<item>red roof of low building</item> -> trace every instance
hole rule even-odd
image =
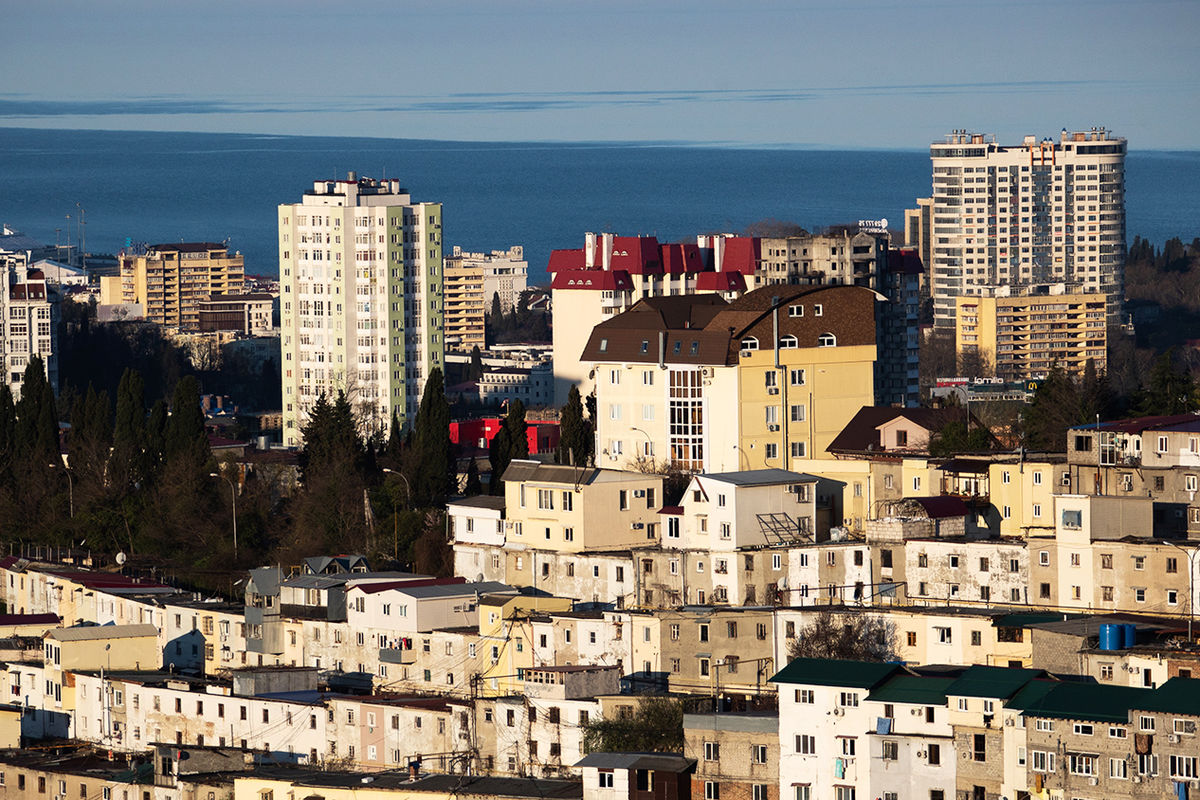
[[[696,278],[696,289],[704,291],[731,292],[735,291],[740,292],[745,290],[746,286],[744,276],[739,272],[700,272]]]
[[[657,238],[653,236],[643,237],[614,236],[612,242],[612,250],[610,264],[613,270],[623,269],[633,274],[657,273],[663,271],[659,252],[660,248]]]
[[[913,274],[920,275],[925,271],[924,266],[916,250],[910,249],[889,249],[888,254],[888,270],[894,273]]]
[[[608,290],[613,291],[628,291],[632,289],[632,282],[628,271],[623,270],[607,271],[596,269],[577,269],[560,271],[554,277],[552,283],[552,289]]]

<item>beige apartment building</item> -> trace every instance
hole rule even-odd
[[[1117,321],[1124,296],[1125,236],[1124,185],[1125,139],[1111,136],[1104,128],[1062,133],[1057,140],[1028,136],[1018,145],[1006,146],[983,134],[957,130],[931,146],[932,174],[932,259],[928,264],[936,327],[954,328],[958,297],[979,295],[984,287],[1061,283],[1080,284],[1084,293],[1106,296],[1108,321]]]
[[[1075,375],[1082,374],[1089,360],[1100,373],[1106,368],[1108,296],[1070,291],[1062,284],[1038,287],[1014,295],[1008,287],[981,287],[980,294],[957,297],[956,336],[958,362],[961,369],[969,359],[977,358],[985,373],[1009,380],[1022,380],[1045,376],[1055,365]]]
[[[485,314],[488,308],[484,285],[482,263],[466,258],[456,246],[454,255],[446,258],[445,268],[444,307],[443,321],[446,347],[451,349],[470,352],[473,347],[485,348]]]
[[[442,204],[415,202],[398,180],[361,178],[352,172],[344,180],[316,180],[298,203],[278,206],[278,227],[280,260],[283,441],[288,446],[300,445],[309,412],[321,396],[332,398],[342,391],[352,405],[363,433],[386,432],[394,414],[403,425],[415,418],[426,379],[434,368],[444,367]]]
[[[244,284],[244,257],[239,253],[230,254],[227,246],[221,243],[200,242],[196,243],[162,244],[150,246],[144,254],[122,254],[119,259],[121,293],[120,302],[143,305],[146,319],[163,326],[185,331],[199,330],[201,303],[216,295],[241,294]]]
[[[779,770],[780,742],[778,731],[779,721],[777,712],[744,712],[738,713],[684,714],[684,756],[696,760],[696,769],[692,776],[691,798],[721,797],[731,800],[780,800]]]

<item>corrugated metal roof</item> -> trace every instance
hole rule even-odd
[[[158,628],[150,624],[85,626],[51,630],[45,636],[58,641],[83,641],[128,638],[149,637],[158,637]]]
[[[899,665],[892,663],[881,663],[833,659],[799,658],[792,661],[770,680],[776,683],[805,684],[827,686],[839,686],[872,689],[894,675],[902,674],[906,671]]]

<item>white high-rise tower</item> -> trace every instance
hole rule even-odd
[[[299,445],[312,406],[322,394],[331,400],[342,390],[352,404],[364,435],[378,429],[386,433],[394,410],[403,423],[415,417],[426,378],[433,367],[443,367],[442,316],[443,263],[442,258],[442,209],[440,203],[414,203],[398,181],[360,178],[351,172],[346,180],[316,181],[300,203],[279,206],[283,436],[285,445]]]
[[[1126,139],[1113,137],[1102,127],[1084,131],[1062,131],[1059,141],[1026,136],[1021,145],[1003,146],[982,134],[957,130],[931,147],[933,182],[930,289],[934,302],[934,323],[940,327],[954,327],[957,296],[979,294],[983,286],[1022,286],[1053,283],[1076,284],[1081,292],[1107,294],[1109,321],[1119,320],[1123,297],[1125,255],[1124,166]]]

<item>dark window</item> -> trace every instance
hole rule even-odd
[[[940,765],[940,745],[934,744],[930,744],[928,747],[928,763],[931,765]]]

